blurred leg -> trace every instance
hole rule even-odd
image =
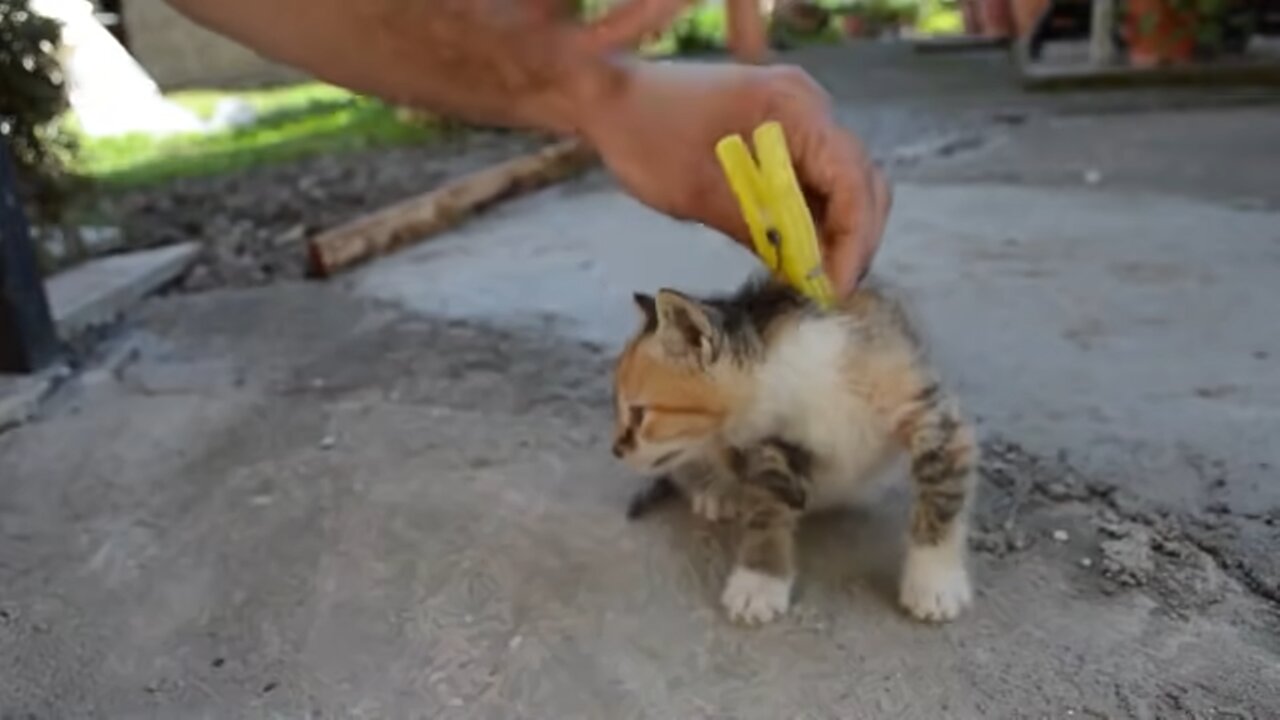
[[[728,18],[728,32],[727,45],[736,60],[742,62],[756,64],[762,63],[767,60],[769,52],[764,11],[759,0],[725,0]]]

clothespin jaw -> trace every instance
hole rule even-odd
[[[813,220],[795,174],[791,156],[780,124],[772,120],[757,127],[753,134],[755,158],[740,135],[727,136],[717,143],[715,150],[751,234],[756,255],[777,275],[824,308],[833,304],[835,297],[823,266],[821,250]]]

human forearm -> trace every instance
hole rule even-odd
[[[543,9],[549,5],[518,0],[218,0],[168,0],[175,7],[198,22],[247,45],[263,55],[300,68],[324,80],[398,103],[450,114],[474,121],[576,134],[582,130],[584,112],[614,90],[623,72],[579,42],[573,27]]]

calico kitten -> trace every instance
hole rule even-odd
[[[906,558],[900,585],[900,602],[913,617],[929,621],[951,621],[972,601],[966,562],[967,518],[975,482],[977,448],[974,433],[925,360],[920,338],[887,288],[872,278],[832,310],[823,311],[786,285],[764,278],[751,280],[732,296],[699,299],[665,288],[655,296],[635,295],[644,323],[617,359],[614,382],[616,419],[613,453],[634,468],[661,478],[634,499],[629,514],[636,517],[669,496],[687,494],[695,512],[711,520],[737,518],[743,536],[721,600],[731,619],[752,624],[771,621],[787,611],[795,570],[794,532],[804,513],[842,503],[897,456],[908,456],[914,493]]]

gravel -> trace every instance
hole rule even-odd
[[[159,186],[126,191],[103,200],[104,212],[120,224],[129,248],[145,248],[196,240],[205,245],[201,257],[176,288],[181,292],[203,291],[220,287],[249,287],[306,276],[305,241],[310,235],[378,208],[430,190],[448,180],[532,150],[545,142],[542,138],[520,133],[475,130],[422,145],[333,154],[214,176],[186,179]]]

